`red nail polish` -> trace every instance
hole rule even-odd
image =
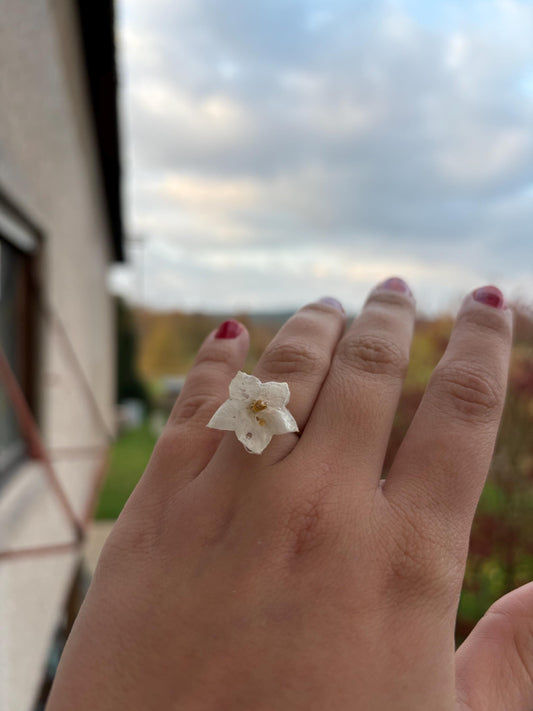
[[[505,300],[502,292],[497,287],[489,285],[490,286],[485,286],[478,289],[473,292],[473,296],[474,300],[489,306],[500,309],[505,308]]]
[[[233,339],[237,337],[242,331],[242,327],[237,321],[233,320],[227,320],[221,324],[216,332],[215,337],[219,339]]]
[[[377,289],[385,289],[407,294],[412,295],[410,288],[404,280],[398,277],[391,277],[386,280],[378,285]]]

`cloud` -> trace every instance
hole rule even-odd
[[[185,303],[217,308],[222,301],[214,285],[233,291],[224,302],[262,306],[300,303],[298,295],[321,285],[320,273],[333,275],[327,285],[354,294],[353,272],[325,267],[332,252],[338,255],[338,263],[361,262],[373,277],[401,271],[414,279],[437,306],[447,306],[451,287],[460,291],[477,285],[472,280],[498,280],[515,288],[532,281],[533,161],[533,5],[515,0],[491,0],[466,4],[392,0],[364,2],[300,0],[236,1],[229,6],[216,0],[134,2],[121,5],[119,35],[122,52],[122,105],[127,176],[126,189],[129,231],[147,236],[154,259],[145,265],[146,281],[153,285],[146,297],[153,305],[179,306]],[[254,290],[253,265],[242,255],[258,255],[273,271],[276,290]],[[168,272],[170,263],[190,265],[186,296]],[[165,261],[155,257],[159,248],[176,257]],[[369,285],[359,269],[357,293]],[[115,277],[123,289],[129,277]],[[227,255],[214,267],[214,255]]]

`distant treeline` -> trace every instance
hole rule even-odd
[[[179,312],[158,312],[135,308],[130,310],[130,322],[136,335],[136,364],[139,375],[147,380],[164,376],[186,374],[191,366],[197,351],[206,335],[226,319],[235,318],[246,326],[250,334],[250,351],[246,367],[251,369],[271,339],[291,314],[287,312],[216,315]],[[411,363],[407,378],[407,384],[425,384],[432,370],[446,346],[453,323],[451,316],[445,315],[431,320],[423,319],[417,320],[411,355]],[[532,347],[531,330],[533,326],[533,310],[523,307],[515,308],[515,350]]]
[[[137,364],[140,375],[148,380],[163,376],[185,374],[189,369],[200,345],[209,332],[216,328],[225,320],[231,318],[237,319],[246,326],[250,334],[250,351],[245,368],[251,368],[273,336],[290,315],[289,313],[209,315],[198,313],[169,312],[163,313],[136,309],[132,312],[138,337],[137,352]]]

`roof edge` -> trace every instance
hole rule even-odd
[[[98,152],[115,261],[124,261],[124,233],[122,217],[121,175],[120,146],[118,121],[117,90],[118,86],[114,34],[114,23],[115,17],[113,0],[77,0],[82,40],[92,112],[98,148]]]

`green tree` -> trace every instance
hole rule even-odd
[[[132,312],[121,298],[116,298],[116,326],[117,348],[117,365],[116,392],[117,402],[127,398],[136,398],[141,400],[148,406],[149,401],[146,389],[136,370],[137,346],[137,337]]]

